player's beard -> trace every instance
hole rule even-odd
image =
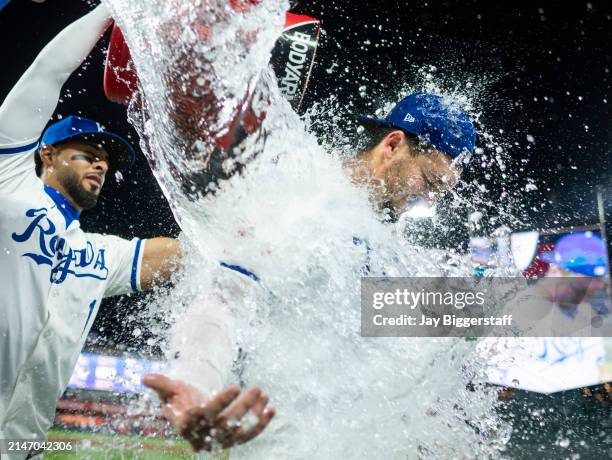
[[[79,175],[71,169],[67,169],[66,173],[61,178],[61,182],[66,192],[78,206],[85,210],[93,208],[97,203],[99,195],[94,192],[89,192],[81,185],[81,181]]]

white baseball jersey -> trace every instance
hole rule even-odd
[[[563,311],[559,305],[543,297],[528,294],[515,300],[505,307],[506,311],[524,312],[514,314],[515,321],[534,324],[538,323],[550,325],[550,330],[559,332],[557,337],[488,338],[481,341],[479,347],[482,356],[488,360],[487,376],[489,383],[547,394],[603,383],[602,365],[606,359],[604,339],[600,337],[588,337],[590,322],[592,306],[587,301],[577,305],[572,315]],[[565,336],[564,332],[579,330],[584,328],[584,337]],[[532,317],[525,314],[525,309],[520,307],[525,300],[529,304]],[[572,322],[577,325],[571,329]]]
[[[80,227],[77,210],[59,192],[45,185],[35,174],[34,152],[37,146],[37,139],[13,144],[0,143],[0,281],[2,285],[0,304],[0,438],[44,438],[54,419],[56,402],[66,388],[78,357],[103,297],[133,292],[139,289],[140,268],[144,246],[138,238],[129,241],[113,236],[85,233]]]

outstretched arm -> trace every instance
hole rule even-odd
[[[179,241],[175,239],[163,237],[159,237],[145,240],[140,277],[140,285],[142,290],[147,290],[153,287],[162,285],[170,281],[171,276],[180,266],[180,248]]]
[[[63,30],[44,48],[10,92],[0,107],[0,142],[19,142],[38,138],[54,111],[60,95],[61,88],[71,74],[80,66],[112,21],[105,6],[101,5]]]

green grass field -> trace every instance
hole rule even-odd
[[[166,460],[175,459],[179,460],[196,459],[195,455],[191,453],[189,445],[185,441],[138,437],[136,436],[119,436],[52,430],[49,433],[49,441],[74,441],[77,447],[76,452],[63,452],[46,453],[44,457],[48,460],[72,460],[76,458],[86,460],[130,460],[134,459],[153,460]],[[213,460],[229,460],[229,453],[208,456]]]

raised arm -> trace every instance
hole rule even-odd
[[[60,95],[61,88],[71,74],[80,66],[112,21],[105,6],[101,5],[63,30],[44,48],[10,92],[0,107],[0,142],[19,142],[38,138],[55,109]]]

